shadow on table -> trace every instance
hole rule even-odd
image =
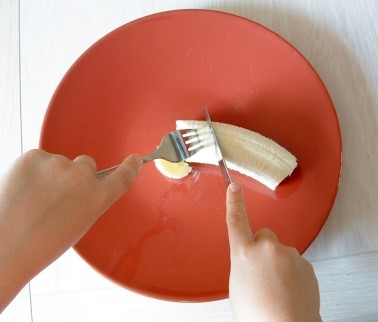
[[[305,254],[308,259],[313,260],[350,255],[375,250],[378,240],[377,234],[373,234],[373,230],[378,224],[378,218],[373,214],[377,198],[378,186],[377,174],[373,173],[374,165],[374,160],[378,160],[378,144],[371,139],[378,136],[378,130],[372,84],[368,83],[364,74],[364,70],[355,56],[326,26],[320,25],[318,21],[312,21],[302,13],[285,10],[279,5],[270,4],[266,6],[242,3],[238,5],[233,1],[211,5],[207,9],[217,10],[239,15],[264,25],[284,38],[299,50],[313,66],[323,80],[333,101],[338,117],[342,134],[343,154],[343,161],[342,174],[338,194],[330,216],[317,238]],[[316,42],[310,43],[316,37]]]

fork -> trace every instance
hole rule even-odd
[[[175,130],[166,134],[162,139],[157,149],[153,152],[143,157],[143,163],[146,163],[155,159],[163,159],[171,162],[176,163],[183,161],[191,156],[200,150],[202,146],[200,138],[196,130],[192,130],[182,131],[185,133],[181,133],[179,130]],[[100,180],[104,179],[108,175],[120,166],[118,165],[102,170],[96,173],[96,178]]]

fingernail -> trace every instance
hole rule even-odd
[[[135,161],[137,162],[139,166],[142,166],[143,164],[143,159],[142,157],[138,155],[135,155],[133,156]]]
[[[234,182],[230,184],[229,188],[231,192],[237,192],[241,190],[241,186],[238,183]]]

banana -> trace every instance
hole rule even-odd
[[[189,164],[183,161],[178,163],[176,163],[170,162],[163,159],[155,159],[154,162],[156,167],[162,174],[171,179],[180,179],[187,176],[191,171],[193,169],[188,165]]]
[[[292,174],[297,165],[297,160],[290,152],[272,140],[258,133],[233,125],[217,122],[213,122],[213,126],[217,136],[223,154],[229,168],[248,176],[258,181],[273,190],[288,176]],[[198,131],[202,145],[200,150],[184,161],[190,163],[195,163],[218,164],[214,150],[214,146],[209,134],[204,129],[208,129],[206,121],[184,120],[176,120],[176,130],[183,130],[192,129]]]

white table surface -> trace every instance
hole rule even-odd
[[[269,1],[167,0],[64,0],[0,0],[0,171],[4,171],[17,156],[30,149],[38,147],[40,129],[46,108],[54,90],[64,74],[81,53],[97,40],[120,25],[148,14],[174,9],[187,8],[215,9],[237,14],[258,22],[271,29],[292,43],[311,63],[324,81],[334,103],[341,127],[343,144],[343,168],[339,192],[329,219],[315,241],[304,255],[312,262],[319,280],[321,295],[321,313],[324,321],[378,321],[378,143],[378,0],[357,1],[349,0],[273,0]],[[74,250],[70,250],[40,274],[25,288],[0,317],[1,321],[223,321],[233,321],[228,300],[196,304],[164,302],[135,294],[117,286],[102,277],[77,256]]]

